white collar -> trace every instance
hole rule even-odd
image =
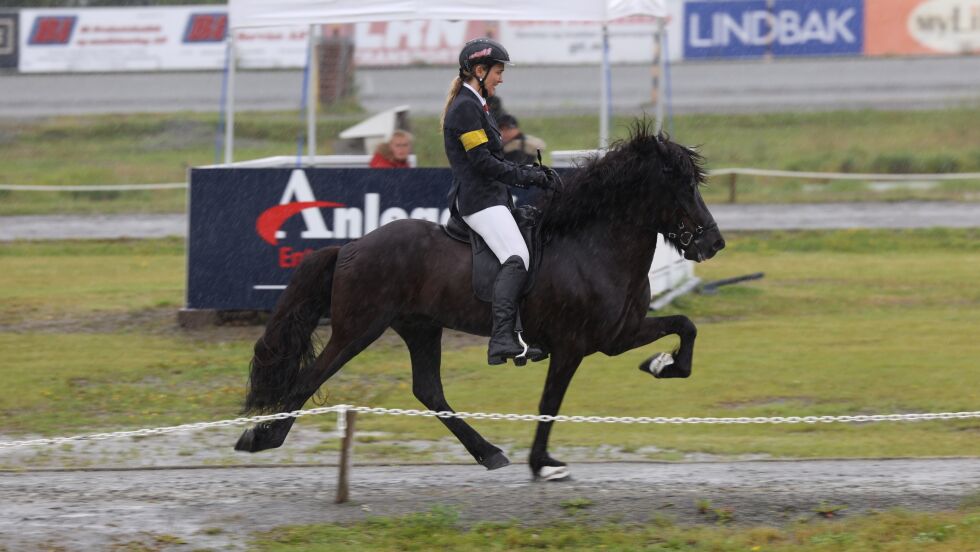
[[[471,86],[467,83],[464,82],[462,85],[470,90],[477,96],[481,103],[481,106],[486,106],[487,104],[486,99],[478,92]]]

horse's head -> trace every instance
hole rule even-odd
[[[636,122],[628,139],[617,142],[602,156],[594,156],[569,177],[560,197],[541,206],[547,210],[543,225],[551,234],[594,231],[595,224],[611,228],[617,221],[653,240],[658,232],[686,258],[698,262],[709,259],[725,246],[724,240],[698,189],[705,179],[700,156],[693,150],[672,142],[666,137],[653,131],[649,120],[643,119]]]
[[[704,202],[699,189],[706,177],[702,164],[702,159],[696,151],[670,141],[664,134],[652,135],[639,128],[634,133],[630,145],[653,153],[657,161],[656,168],[652,169],[652,184],[667,192],[666,196],[658,193],[659,205],[655,208],[657,231],[688,260],[699,262],[712,258],[716,253],[725,247],[725,241],[712,215]]]

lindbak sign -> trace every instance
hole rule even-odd
[[[861,55],[864,47],[864,0],[774,0],[770,3],[765,0],[736,0],[732,1],[686,1],[684,8],[684,58],[697,58],[828,55]]]
[[[191,170],[189,200],[188,273],[186,307],[192,309],[237,310],[271,310],[295,268],[305,254],[326,246],[343,244],[391,221],[410,217],[442,223],[449,218],[447,196],[451,183],[450,169],[392,169],[388,170],[308,168],[304,169],[200,168]]]

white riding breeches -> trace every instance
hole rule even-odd
[[[473,214],[462,217],[466,224],[480,235],[502,264],[509,258],[516,255],[522,259],[525,269],[529,269],[529,251],[515,220],[507,207],[498,205],[484,209]]]

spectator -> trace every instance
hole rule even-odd
[[[400,129],[394,131],[390,139],[386,142],[379,144],[372,159],[368,165],[372,168],[409,168],[408,159],[412,149],[413,136],[410,132]]]
[[[544,141],[531,135],[526,135],[520,130],[518,120],[513,115],[503,114],[497,122],[500,129],[503,142],[503,153],[506,160],[519,164],[534,164],[537,160],[537,151],[545,149],[546,145]]]

